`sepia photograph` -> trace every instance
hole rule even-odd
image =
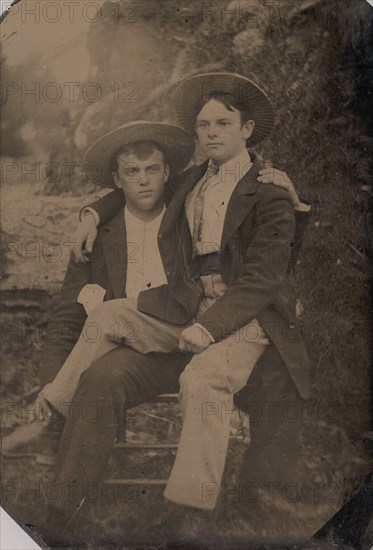
[[[0,451],[1,507],[29,537],[35,548],[85,550],[179,549],[373,550],[372,306],[373,302],[373,0],[1,0],[1,364],[1,447]],[[21,550],[10,538],[1,537],[1,550]]]

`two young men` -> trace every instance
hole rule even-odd
[[[176,93],[176,110],[180,121],[190,132],[195,125],[200,145],[210,160],[202,166],[193,168],[173,179],[171,199],[160,223],[157,242],[161,260],[158,264],[160,277],[146,283],[147,289],[139,293],[136,306],[131,310],[136,320],[147,318],[151,330],[137,341],[148,344],[151,353],[155,335],[164,339],[170,335],[182,351],[196,353],[141,354],[125,346],[117,347],[96,362],[83,376],[74,400],[77,405],[73,419],[66,424],[61,443],[57,477],[63,485],[73,480],[97,481],[107,461],[116,432],[107,415],[102,421],[90,426],[82,419],[81,412],[88,400],[100,402],[102,411],[122,410],[170,387],[177,384],[177,376],[189,362],[180,379],[184,425],[178,454],[165,495],[171,501],[196,508],[211,509],[215,506],[224,466],[228,436],[228,423],[221,421],[221,411],[233,409],[233,393],[242,388],[263,351],[275,346],[288,368],[277,372],[276,387],[288,388],[302,397],[308,397],[309,385],[306,356],[301,339],[289,337],[284,328],[292,333],[295,316],[292,300],[285,283],[289,260],[289,244],[294,241],[295,222],[290,193],[277,187],[258,184],[259,162],[246,151],[246,141],[254,144],[268,135],[272,124],[272,111],[265,94],[248,80],[237,75],[216,73],[194,77],[186,81]],[[123,216],[123,193],[117,191],[95,205],[102,223],[112,216],[113,209],[120,212],[99,231],[99,245],[105,255],[105,263],[91,261],[89,269],[97,269],[95,283],[110,290],[104,299],[125,297],[125,270],[111,270],[108,250],[120,268],[126,264],[130,240],[127,234],[127,252],[125,244]],[[144,158],[137,152],[122,151],[123,173],[120,162],[116,182],[125,190],[142,163],[155,154],[157,169],[167,176],[167,166],[158,157],[168,147],[163,143]],[[79,309],[80,319],[83,309],[75,302],[78,296],[71,270],[83,268],[83,264],[70,268],[64,287],[69,302]],[[111,153],[117,152],[115,139],[110,146],[101,150],[102,156],[95,154],[95,162],[106,166]],[[219,411],[202,422],[202,407],[205,402],[218,403]],[[75,508],[66,500],[59,513],[67,519]],[[145,181],[141,196],[145,202],[155,194]],[[113,320],[117,313],[107,301],[105,307],[106,320]],[[132,140],[158,142],[150,132]],[[215,488],[207,500],[202,488],[207,485]],[[98,439],[100,443],[100,456],[91,456]],[[71,320],[72,309],[66,315],[61,311],[61,320]],[[297,214],[304,222],[307,214]],[[107,186],[110,179],[100,181]],[[104,321],[98,314],[98,324]]]
[[[214,509],[218,497],[225,461],[230,426],[224,414],[233,410],[233,394],[242,389],[259,359],[271,342],[285,363],[287,372],[280,369],[276,376],[284,379],[282,389],[288,387],[293,395],[295,386],[299,399],[308,398],[310,389],[307,355],[296,325],[294,301],[286,282],[291,244],[294,240],[295,220],[290,194],[274,186],[260,186],[257,181],[259,162],[246,151],[246,142],[255,144],[269,134],[272,124],[272,112],[270,104],[264,93],[246,78],[228,73],[210,73],[191,77],[176,90],[175,104],[179,122],[191,132],[195,129],[201,149],[209,157],[209,161],[180,175],[177,188],[165,214],[163,227],[158,236],[168,277],[168,285],[141,293],[135,306],[126,302],[105,304],[94,311],[94,319],[107,327],[114,319],[119,322],[118,340],[127,338],[119,327],[131,323],[138,328],[134,343],[127,340],[127,344],[144,353],[177,349],[195,353],[179,380],[183,417],[183,428],[177,457],[164,495],[172,502],[200,509]],[[114,193],[94,205],[102,222],[111,216],[121,202]],[[167,251],[182,251],[181,266],[172,258],[167,258]],[[214,414],[203,415],[203,408],[208,402],[218,406]],[[199,292],[201,303],[196,311],[196,280],[203,284]],[[207,487],[214,488],[207,493],[203,489]]]

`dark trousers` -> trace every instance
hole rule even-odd
[[[114,441],[118,433],[118,427],[124,422],[126,409],[151,400],[158,394],[177,392],[179,388],[179,375],[191,358],[191,354],[174,353],[170,354],[151,354],[143,355],[129,348],[121,346],[113,350],[96,361],[82,376],[72,404],[70,408],[70,416],[67,420],[61,438],[56,469],[56,482],[62,490],[62,497],[59,503],[64,516],[71,517],[84,496],[89,484],[97,484],[101,481],[111,453]]]
[[[235,492],[240,514],[256,531],[256,542],[292,544],[308,540],[337,511],[341,501],[343,488],[337,472],[331,471],[327,464],[321,459],[326,450],[321,440],[318,440],[318,425],[317,410],[308,402],[301,398],[280,356],[274,347],[270,346],[253,370],[247,385],[236,396],[236,404],[250,415],[251,442],[244,454],[239,482]],[[221,493],[224,499],[224,486]]]
[[[236,396],[236,404],[250,415],[251,443],[246,450],[241,478],[243,482],[263,483],[272,481],[282,483],[289,481],[289,467],[300,464],[301,452],[300,440],[302,427],[307,416],[307,401],[301,398],[282,360],[274,346],[270,346],[259,360],[253,371],[247,384]],[[297,475],[293,468],[292,476]]]

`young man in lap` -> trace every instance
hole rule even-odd
[[[70,260],[58,304],[54,312],[53,323],[59,337],[48,343],[41,369],[41,381],[44,386],[33,408],[38,419],[30,425],[22,426],[2,441],[2,453],[10,453],[35,442],[41,449],[43,445],[39,438],[54,428],[61,428],[61,422],[56,422],[60,412],[67,419],[71,401],[82,371],[80,364],[73,372],[66,373],[63,367],[81,332],[88,315],[97,303],[127,296],[134,300],[142,290],[166,284],[167,280],[157,242],[157,235],[169,197],[167,187],[170,171],[174,174],[185,168],[192,158],[195,148],[194,140],[186,131],[171,124],[136,121],[120,127],[99,139],[88,152],[100,165],[101,185],[116,187],[120,190],[122,200],[119,213],[100,229],[98,239],[88,262],[79,264]],[[88,326],[87,342],[96,340],[101,329],[100,323]],[[48,423],[48,414],[53,418]],[[74,391],[70,391],[73,380]]]

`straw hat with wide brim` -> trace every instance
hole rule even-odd
[[[191,76],[177,86],[174,92],[173,99],[174,108],[179,124],[194,135],[195,129],[195,123],[198,106],[213,93],[234,95],[250,114],[250,118],[255,122],[255,127],[251,136],[247,141],[248,145],[254,145],[265,139],[271,132],[274,122],[274,115],[271,103],[265,92],[251,80],[238,74],[226,72],[211,72]]]
[[[156,143],[165,151],[170,167],[171,175],[180,172],[188,165],[192,158],[195,150],[195,141],[191,134],[179,127],[172,124],[141,121],[134,121],[123,125],[108,133],[95,142],[88,150],[84,159],[84,169],[87,179],[98,185],[105,187],[115,187],[110,165],[112,157],[118,150],[127,145],[143,141]]]

